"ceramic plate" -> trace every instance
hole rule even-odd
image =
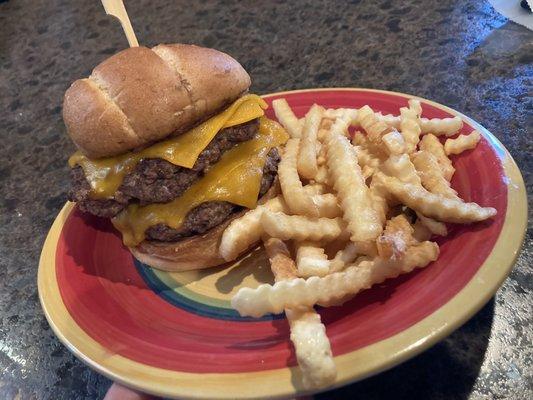
[[[289,336],[289,327],[283,315],[269,315],[260,319],[242,318],[230,307],[230,298],[242,286],[255,287],[261,282],[273,282],[262,250],[256,250],[237,264],[215,269],[182,273],[167,273],[152,269],[135,260],[122,243],[109,221],[83,214],[71,203],[67,203],[54,222],[43,247],[38,274],[39,295],[46,317],[57,336],[73,353],[88,365],[111,379],[146,392],[167,397],[194,398],[271,398],[304,393]],[[439,259],[426,268],[390,281],[362,293],[342,306],[318,310],[327,329],[338,370],[337,387],[358,380],[387,369],[423,351],[459,327],[488,301],[509,273],[518,254],[526,228],[526,197],[522,177],[510,155],[493,135],[473,120],[449,108],[421,98],[424,116],[429,118],[459,115],[465,122],[462,134],[478,129],[484,135],[476,149],[452,158],[457,170],[451,183],[463,199],[496,208],[498,213],[494,219],[469,226],[454,226],[449,236],[439,241],[441,252]],[[272,94],[263,97],[269,102],[278,97],[286,97],[297,115],[302,116],[314,102],[329,107],[360,107],[367,103],[376,111],[397,114],[412,96],[390,92],[362,89],[311,89]],[[267,116],[275,118],[270,108]]]

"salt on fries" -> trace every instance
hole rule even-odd
[[[256,288],[241,288],[232,299],[232,306],[243,316],[260,317],[268,313],[285,312],[291,328],[291,336],[305,387],[324,387],[334,382],[336,374],[330,345],[320,318],[313,309],[313,305],[329,306],[342,303],[359,292],[385,280],[427,265],[438,258],[439,246],[430,239],[436,235],[447,236],[446,222],[469,223],[484,220],[496,214],[496,209],[463,202],[449,183],[455,171],[449,156],[475,147],[481,136],[477,131],[441,143],[438,136],[453,137],[464,126],[461,118],[427,119],[422,116],[422,107],[419,100],[411,99],[398,116],[376,112],[367,106],[357,109],[325,109],[315,104],[300,121],[283,98],[273,102],[276,115],[291,137],[286,146],[278,170],[281,194],[234,220],[224,232],[220,246],[220,253],[226,261],[233,260],[255,243],[263,240],[275,278],[274,285],[263,284]],[[348,126],[362,130],[351,135]],[[332,259],[327,258],[338,250]]]
[[[320,317],[312,307],[297,307],[297,309],[285,309],[286,316],[289,322],[291,330],[290,338],[294,345],[298,362],[302,371],[302,382],[305,388],[309,388],[326,386],[332,383],[336,377],[336,369],[325,327],[321,322]],[[264,245],[276,283],[297,278],[295,265],[285,244],[280,239],[264,237]]]

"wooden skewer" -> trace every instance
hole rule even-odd
[[[131,24],[130,20],[122,0],[102,0],[102,3],[107,14],[116,17],[120,22],[122,26],[130,47],[138,47],[139,45]]]

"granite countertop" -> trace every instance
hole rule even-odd
[[[509,150],[521,169],[530,195],[532,192],[532,100],[526,93],[533,77],[533,33],[496,13],[486,1],[432,0],[380,1],[208,1],[204,2],[139,0],[126,3],[140,43],[151,45],[163,42],[189,42],[224,50],[240,60],[253,78],[253,92],[264,93],[297,88],[347,86],[376,88],[415,94],[442,103],[471,116],[495,134]],[[40,308],[36,285],[38,259],[46,233],[65,200],[68,183],[67,159],[73,149],[61,120],[62,95],[72,80],[88,75],[94,65],[128,45],[117,22],[105,15],[99,1],[11,0],[0,4],[0,167],[0,399],[100,399],[111,383],[82,364],[55,338]],[[512,274],[492,300],[464,326],[423,354],[385,373],[316,398],[405,399],[524,399],[533,397],[532,322],[533,311],[532,238],[530,231]]]

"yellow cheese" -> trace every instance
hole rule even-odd
[[[225,153],[217,164],[207,172],[205,176],[190,187],[183,195],[168,203],[143,206],[136,204],[131,204],[113,220],[115,227],[122,232],[124,243],[128,246],[134,246],[141,242],[145,239],[145,231],[151,226],[158,224],[164,224],[176,229],[180,227],[189,211],[202,203],[210,201],[224,201],[249,208],[254,208],[259,194],[262,171],[267,155],[271,148],[279,146],[288,140],[288,136],[284,129],[277,123],[262,116],[259,131],[255,138],[249,141],[241,143]]]
[[[173,164],[187,168],[193,167],[199,155],[208,145],[218,132],[222,129],[244,123],[263,116],[266,103],[258,95],[247,95],[240,98],[224,111],[208,120],[200,125],[181,135],[155,144],[138,152],[131,152],[119,156],[92,160],[77,152],[69,158],[69,165],[73,167],[80,164],[92,189],[91,197],[96,199],[111,198],[119,187],[127,174],[132,171],[138,162],[146,158],[161,158]]]

